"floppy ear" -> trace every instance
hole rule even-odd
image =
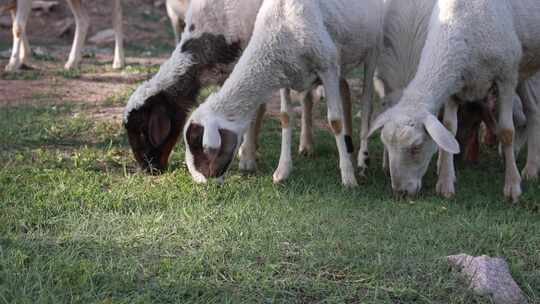
[[[162,145],[169,135],[171,130],[171,122],[170,118],[167,114],[167,111],[165,107],[161,105],[152,108],[149,119],[149,127],[148,133],[151,144],[156,148]]]
[[[186,130],[186,141],[191,153],[193,156],[194,165],[197,171],[204,175],[206,178],[213,177],[221,177],[226,171],[233,159],[238,141],[237,134],[232,131],[225,129],[218,129],[221,144],[219,149],[210,149],[205,151],[203,147],[203,142],[205,134],[206,128],[196,123],[191,123]]]
[[[221,146],[219,152],[217,156],[212,163],[210,167],[212,176],[216,177],[220,177],[225,173],[228,168],[234,157],[238,141],[238,135],[232,131],[225,129],[219,129],[221,140]]]
[[[389,110],[380,114],[375,120],[372,124],[372,125],[369,132],[368,137],[370,137],[376,132],[380,129],[388,122],[389,118],[389,111],[391,110]]]
[[[428,133],[441,149],[449,153],[454,154],[460,154],[460,149],[459,144],[452,133],[442,124],[440,122],[435,116],[428,113],[424,121],[424,127]]]

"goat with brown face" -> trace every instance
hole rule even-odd
[[[125,110],[124,121],[132,150],[137,161],[142,168],[154,173],[159,173],[167,168],[169,157],[181,134],[187,115],[196,104],[196,98],[200,90],[201,82],[205,85],[212,83],[221,84],[225,75],[206,77],[219,67],[221,74],[227,74],[240,54],[243,47],[250,38],[251,31],[245,31],[245,25],[250,29],[249,18],[254,20],[261,1],[244,0],[240,1],[226,0],[192,0],[186,16],[186,24],[182,39],[171,56],[160,68],[159,72],[151,79],[140,85],[130,98]],[[223,12],[223,16],[216,18],[216,12]],[[237,7],[233,10],[224,9]]]
[[[169,156],[181,133],[184,122],[186,118],[186,113],[193,104],[190,100],[183,104],[173,101],[171,97],[167,98],[164,92],[153,97],[142,107],[136,110],[131,114],[132,118],[126,121],[126,128],[128,132],[128,138],[135,157],[140,166],[153,174],[160,173],[167,168],[168,160]]]

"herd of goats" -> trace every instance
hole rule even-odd
[[[521,196],[521,181],[537,179],[540,163],[540,9],[539,0],[183,0],[167,0],[167,7],[178,41],[176,49],[154,77],[140,85],[130,98],[124,113],[124,122],[132,150],[139,165],[152,172],[166,169],[171,151],[182,135],[186,146],[186,163],[194,181],[222,180],[235,155],[239,156],[240,170],[255,171],[257,142],[266,101],[279,89],[281,100],[282,147],[278,166],[273,175],[274,183],[288,179],[292,170],[291,90],[299,92],[302,100],[300,154],[312,154],[312,107],[316,96],[325,95],[328,125],[335,137],[343,186],[357,186],[357,174],[363,174],[368,164],[368,139],[379,130],[384,147],[383,168],[389,172],[393,190],[399,194],[414,195],[421,190],[423,177],[434,154],[438,151],[436,191],[443,197],[453,197],[456,179],[453,156],[464,151],[467,159],[477,160],[480,133],[489,142],[497,141],[505,168],[504,196],[516,203]],[[30,55],[24,28],[30,12],[31,0],[11,0],[14,40],[11,59],[5,70],[12,71],[21,67]],[[353,127],[351,94],[346,75],[363,67],[364,79],[361,106],[360,146],[356,157],[352,136]],[[79,0],[68,0],[76,19],[76,33],[66,69],[75,68],[79,63],[88,25],[88,18]],[[113,0],[113,21],[117,39],[113,66],[118,69],[124,65],[120,0]],[[201,88],[212,83],[220,84],[220,88],[197,107],[196,98]],[[520,175],[515,157],[526,144],[527,148],[526,164]],[[377,116],[374,108],[383,108]]]

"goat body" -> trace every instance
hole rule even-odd
[[[456,0],[439,0],[434,7],[429,24],[426,42],[421,55],[417,73],[405,90],[398,104],[378,118],[372,130],[382,128],[382,140],[389,152],[390,168],[393,190],[415,193],[421,188],[421,179],[437,146],[442,150],[439,169],[438,193],[452,195],[455,176],[451,154],[459,153],[459,147],[453,136],[434,116],[445,106],[444,123],[455,135],[457,125],[457,113],[458,103],[483,99],[494,89],[499,107],[499,135],[502,144],[506,167],[505,195],[515,201],[521,193],[520,177],[516,167],[513,149],[514,128],[513,117],[513,99],[518,82],[526,80],[540,68],[540,37],[539,32],[540,3],[532,0],[480,0],[476,1]]]
[[[310,1],[274,0],[264,2],[258,15],[252,39],[232,73],[219,92],[212,95],[199,108],[194,111],[185,129],[186,155],[187,164],[195,180],[203,182],[212,177],[222,177],[229,165],[242,135],[246,130],[258,106],[264,103],[273,91],[283,88],[290,88],[300,91],[311,88],[319,79],[324,86],[328,107],[328,120],[336,137],[340,158],[340,165],[343,184],[350,186],[357,185],[350,155],[352,151],[348,147],[343,126],[343,113],[340,89],[340,78],[375,53],[381,37],[384,1],[375,0],[362,2],[341,0],[335,1]]]

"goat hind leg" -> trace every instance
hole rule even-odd
[[[522,178],[525,180],[537,180],[540,167],[540,111],[540,94],[537,93],[540,83],[540,79],[539,74],[518,87],[518,92],[522,98],[524,108],[527,122],[525,133],[527,144],[527,159],[526,164],[522,172]]]
[[[515,203],[518,201],[522,192],[521,187],[521,178],[516,163],[514,148],[514,143],[515,131],[513,119],[513,98],[515,91],[515,86],[504,83],[499,83],[499,94],[498,98],[499,110],[499,138],[502,146],[502,150],[505,162],[505,180],[504,193],[505,197],[511,200]]]
[[[454,155],[440,149],[439,152],[439,160],[438,173],[439,175],[436,187],[436,192],[446,198],[452,198],[455,194],[455,178]],[[455,135],[457,131],[457,119],[458,105],[452,100],[448,100],[444,109],[444,125],[448,128],[451,133]]]
[[[246,172],[253,172],[257,170],[256,155],[258,138],[266,109],[265,105],[259,106],[259,108],[253,121],[252,121],[248,130],[244,135],[243,142],[238,152],[239,156],[239,170]]]
[[[300,143],[298,151],[300,155],[307,156],[313,155],[313,106],[314,92],[316,89],[308,90],[303,94],[302,99],[302,109],[301,126]]]
[[[374,83],[374,79],[376,64],[376,52],[372,51],[368,56],[364,64],[365,75],[364,78],[364,91],[362,95],[361,127],[360,134],[360,146],[357,159],[357,166],[361,176],[365,176],[369,161],[369,135],[373,105],[373,99],[375,90]]]
[[[345,118],[344,115],[342,99],[340,92],[340,87],[339,68],[337,67],[330,67],[327,71],[319,73],[319,77],[321,78],[325,91],[328,111],[328,119],[331,129],[335,136],[337,146],[339,154],[339,163],[343,185],[347,187],[353,187],[358,185],[355,174],[353,162],[353,153],[347,143],[346,134],[347,132],[344,126],[343,122]]]
[[[290,89],[280,89],[281,105],[281,111],[280,116],[282,131],[282,140],[280,157],[278,166],[273,175],[273,182],[278,183],[283,181],[289,177],[292,170],[292,131]]]

